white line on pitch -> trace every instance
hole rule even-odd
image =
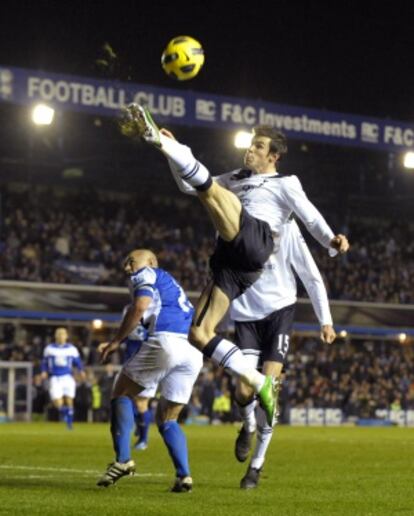
[[[41,471],[76,473],[93,474],[91,475],[103,473],[101,472],[103,471],[82,469],[60,468],[51,467],[33,466],[10,465],[0,465],[0,469],[28,470]],[[137,473],[133,476],[144,477],[162,477],[167,475],[160,473]]]

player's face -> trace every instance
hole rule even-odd
[[[55,333],[55,337],[56,343],[61,344],[62,344],[66,343],[68,336],[67,330],[64,328],[58,328]]]
[[[134,273],[138,268],[136,262],[136,261],[133,255],[128,255],[124,262],[124,270],[127,275],[130,275]]]
[[[261,136],[257,136],[252,139],[250,147],[247,150],[244,157],[244,165],[249,169],[257,173],[264,173],[274,171],[275,167],[276,155],[270,152],[270,144],[271,140],[269,137]]]
[[[132,251],[125,259],[123,265],[124,270],[127,275],[131,275],[143,268],[148,266],[151,267],[158,267],[156,256],[150,251],[145,249]]]
[[[127,275],[131,275],[140,269],[148,265],[148,258],[146,254],[137,252],[139,253],[132,253],[128,255],[124,262],[124,270]]]

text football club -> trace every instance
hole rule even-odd
[[[249,129],[256,125],[269,125],[285,132],[288,137],[338,145],[361,147],[385,151],[402,151],[414,148],[414,125],[394,120],[383,120],[375,118],[261,101],[242,99],[205,93],[124,82],[74,76],[10,67],[0,66],[0,102],[30,105],[38,101],[46,102],[56,109],[81,111],[104,116],[116,116],[122,108],[132,102],[144,105],[165,124],[175,124],[223,129]]]

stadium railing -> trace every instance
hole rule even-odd
[[[92,286],[11,281],[3,280],[0,284],[0,322],[6,322],[56,325],[61,324],[72,324],[88,326],[95,320],[101,320],[107,328],[111,328],[119,322],[123,308],[129,301],[128,289],[124,287]],[[377,338],[403,341],[408,338],[414,338],[414,305],[406,305],[368,302],[342,301],[332,301],[330,304],[336,331],[344,336],[348,334],[355,338]],[[319,327],[309,299],[299,299],[296,313],[294,330],[299,334],[319,334]],[[199,292],[188,292],[190,299],[196,302]],[[231,331],[232,326],[229,320],[226,329]]]

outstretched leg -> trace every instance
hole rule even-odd
[[[158,148],[166,157],[182,181],[192,186],[206,209],[215,228],[223,240],[230,241],[236,237],[240,230],[240,216],[242,207],[239,199],[233,193],[214,182],[207,168],[194,157],[190,148],[177,142],[174,138],[160,132],[147,109],[135,104],[130,104],[125,111],[125,116],[121,124],[122,131],[129,136],[140,136],[145,140]]]

